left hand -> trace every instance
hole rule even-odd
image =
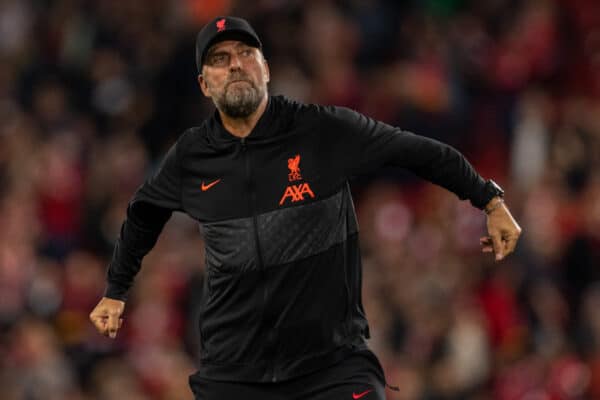
[[[504,203],[501,198],[495,197],[487,204],[486,209],[494,209],[487,216],[487,225],[488,235],[479,239],[482,246],[482,252],[487,253],[494,252],[496,261],[501,261],[508,255],[513,252],[516,246],[518,239],[521,234],[522,230],[511,214],[509,210]],[[499,205],[495,204],[499,201],[503,203]]]

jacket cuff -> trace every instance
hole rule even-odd
[[[481,180],[482,184],[483,184],[480,188],[470,199],[473,206],[483,210],[488,203],[496,196],[503,196],[504,192],[494,181],[490,180],[485,181]]]
[[[108,283],[104,293],[104,297],[122,301],[127,301],[128,295],[128,288],[123,287],[123,286],[112,283]]]

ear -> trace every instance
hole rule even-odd
[[[204,78],[202,74],[200,74],[197,76],[197,80],[201,90],[203,94],[207,97],[211,97],[209,92],[209,88],[205,78]]]
[[[266,83],[270,82],[270,69],[267,61],[263,56],[264,70],[264,78]]]

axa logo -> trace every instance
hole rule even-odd
[[[283,205],[288,199],[293,203],[294,202],[305,200],[305,196],[309,196],[311,198],[315,198],[314,193],[310,187],[309,183],[302,183],[294,184],[287,186],[283,195],[280,200],[279,205]],[[289,182],[293,182],[302,180],[299,164],[301,159],[299,153],[292,158],[288,158],[288,170],[289,168],[288,178]]]
[[[278,205],[283,205],[288,198],[291,199],[291,202],[295,202],[304,200],[304,195],[307,195],[314,199],[315,196],[308,183],[303,183],[298,185],[291,185],[287,187]]]
[[[218,20],[216,23],[217,31],[220,32],[224,31],[226,27],[225,25],[226,23],[226,19],[223,18],[223,19]]]

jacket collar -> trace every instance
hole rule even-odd
[[[277,130],[275,126],[275,107],[273,97],[269,96],[265,110],[259,119],[257,123],[250,133],[246,138],[246,141],[252,141],[264,139],[274,135]],[[230,133],[223,125],[218,110],[215,110],[208,122],[209,132],[212,137],[219,142],[236,142],[242,139]]]

